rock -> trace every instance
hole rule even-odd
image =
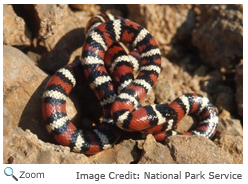
[[[156,102],[160,104],[165,104],[174,100],[175,98],[175,93],[171,82],[161,77],[160,77],[156,83],[154,87],[155,95],[156,98]]]
[[[17,49],[7,46],[3,46],[3,77],[4,75],[3,84],[3,94],[4,98],[3,102],[5,106],[9,109],[11,109],[10,114],[13,120],[12,128],[18,126],[22,127],[24,129],[29,129],[35,132],[39,137],[44,136],[37,130],[45,130],[44,126],[42,126],[40,121],[42,120],[41,111],[41,97],[47,80],[45,80],[47,76],[33,64],[33,63],[27,56]]]
[[[143,106],[145,106],[149,105],[154,104],[155,98],[155,94],[153,89],[151,89],[151,90],[147,95],[147,96],[143,102],[140,104]]]
[[[220,147],[225,151],[230,153],[230,156],[231,154],[233,158],[233,162],[236,164],[243,164],[243,138],[242,136],[238,136],[226,135],[222,137],[219,142]]]
[[[191,5],[151,5],[139,4],[135,5],[131,4],[132,5],[127,5],[129,12],[129,19],[140,24],[148,30],[152,34],[159,45],[162,53],[166,54],[172,49],[171,46],[173,39],[177,39],[181,40],[186,38],[190,35],[195,23],[195,19],[193,10]]]
[[[219,122],[217,131],[221,134],[236,136],[243,136],[243,128],[241,124],[240,120],[236,119],[228,119],[224,120],[224,119]]]
[[[199,49],[201,58],[204,62],[215,68],[222,68],[230,72],[240,60],[243,56],[243,5],[199,5],[198,10],[199,14],[197,18],[200,22],[196,24],[196,28],[192,34],[192,41],[195,46]]]
[[[235,107],[234,105],[235,103],[235,99],[234,94],[230,93],[232,94],[228,93],[220,93],[217,98],[215,102],[216,107],[220,110],[218,111],[222,111],[224,109],[232,113],[236,112],[235,111]]]
[[[66,27],[60,28],[67,19],[68,15],[68,9],[67,5],[35,5],[35,9],[38,19],[39,23],[39,27],[37,41],[38,47],[46,48],[44,52],[43,50],[42,56],[38,62],[39,67],[45,71],[51,74],[55,73],[58,69],[64,66],[68,63],[71,52],[70,51],[68,56],[66,51],[67,50],[66,46],[70,44],[69,40],[67,39],[67,43],[59,41],[64,35],[66,38],[66,34],[71,27],[70,22]],[[72,42],[76,42],[72,38]],[[60,49],[63,48],[63,51]]]
[[[37,138],[37,136],[32,133],[28,130],[24,131],[19,128],[15,128],[12,132],[12,138],[7,148],[8,155],[8,159],[3,161],[4,163],[13,164],[87,164],[92,163],[86,155],[70,152],[70,149],[67,147],[59,146],[48,143],[45,143]]]
[[[223,109],[221,113],[219,113],[219,119],[222,120],[223,119],[224,120],[231,119],[231,115],[230,112],[224,109]]]
[[[92,156],[90,156],[91,161],[96,164],[116,164],[117,154],[114,149],[110,148],[112,149],[105,150],[98,153]]]
[[[13,118],[10,114],[10,112],[6,106],[4,106],[3,109],[3,131],[4,129],[3,133],[4,134],[2,135],[7,137],[11,135],[10,133],[13,127],[13,125],[11,125],[13,122],[12,118]]]
[[[198,67],[194,72],[194,76],[199,76],[204,77],[209,73],[207,72],[209,69],[209,67],[205,65],[202,65]]]
[[[170,61],[169,62],[166,58],[162,57],[162,69],[158,79],[153,89],[154,89],[155,94],[156,102],[160,104],[165,104],[170,102],[174,100],[175,98],[175,93],[172,82],[175,75],[177,75],[176,71],[177,71],[178,67],[177,69]]]
[[[236,86],[236,97],[237,109],[238,113],[242,118],[243,116],[243,59],[240,64],[236,66],[235,80]]]
[[[138,160],[139,156],[139,151],[136,145],[137,144],[136,141],[132,140],[125,140],[119,144],[116,145],[111,149],[100,152],[97,154],[90,157],[90,160],[95,163],[102,164],[129,164],[134,162]]]
[[[189,131],[191,127],[195,127],[199,121],[200,120],[196,120],[196,119],[194,116],[193,118],[190,116],[185,116],[178,124],[175,130],[182,133],[185,132]],[[193,119],[194,118],[195,118],[195,120]]]
[[[148,135],[143,145],[143,152],[144,152],[139,162],[139,164],[174,164],[175,162],[171,156],[170,149],[160,143],[156,142],[153,136],[152,135]]]
[[[17,16],[13,9],[12,5],[3,4],[3,44],[6,45],[14,46],[27,47],[31,45],[32,34],[31,33],[26,24],[22,18]]]
[[[243,162],[243,128],[241,124],[240,120],[236,119],[228,119],[224,120],[221,120],[219,123],[217,131],[217,134],[219,134],[216,139],[215,142],[217,144],[225,151],[230,153],[230,155],[232,155],[234,162],[234,163],[238,164],[242,164]]]
[[[172,136],[168,138],[168,147],[170,150],[171,156],[177,164],[233,164],[233,158],[227,153],[218,147],[210,140],[202,136]]]
[[[57,28],[63,21],[63,19],[65,16],[67,12],[67,5],[43,4],[37,4],[33,6],[35,10],[38,18],[39,24],[39,30],[38,35],[39,39],[43,40],[57,33],[58,29]]]
[[[205,91],[209,94],[215,94],[215,98],[219,94],[217,93],[226,91],[226,89],[219,89],[220,87],[218,86],[222,85],[223,87],[223,75],[219,70],[215,70],[210,72],[205,74],[205,75],[200,78],[201,88],[201,89]],[[228,91],[230,91],[229,89]]]
[[[4,106],[3,109],[3,149],[4,147],[3,152],[3,163],[8,160],[8,154],[7,149],[4,149],[8,147],[8,143],[10,142],[11,136],[11,131],[13,127],[12,122],[13,124],[12,116],[11,116],[9,111],[7,107]]]
[[[98,13],[99,13],[100,9],[100,6],[95,4],[70,4],[70,7],[77,10],[84,11],[88,13],[89,13],[90,16],[92,16]]]

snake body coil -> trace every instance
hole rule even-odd
[[[86,27],[87,37],[83,47],[82,60],[82,66],[75,63],[69,65],[57,71],[48,83],[43,95],[42,108],[47,130],[59,144],[70,147],[75,152],[80,152],[88,154],[93,154],[110,147],[120,136],[120,132],[119,128],[128,131],[140,131],[146,134],[152,133],[157,141],[164,141],[168,136],[177,134],[188,135],[200,135],[211,138],[215,133],[218,122],[218,114],[217,110],[207,98],[196,94],[186,94],[173,101],[169,106],[161,104],[141,107],[140,103],[145,99],[147,94],[151,90],[157,79],[161,70],[161,56],[160,51],[154,39],[146,29],[135,23],[129,20],[120,18],[109,14],[101,14],[92,18]],[[75,127],[70,121],[66,112],[66,100],[71,90],[76,84],[77,77],[76,70],[80,67],[91,88],[95,93],[101,104],[104,116],[102,122],[91,131],[86,131]],[[195,114],[199,117],[200,121],[195,129],[191,132],[179,133],[174,130],[182,118],[188,114]],[[126,43],[135,49],[128,54],[122,43]],[[133,73],[139,71],[135,80]]]

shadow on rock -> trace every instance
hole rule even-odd
[[[50,74],[54,73],[59,69],[63,67],[68,63],[73,52],[79,48],[82,47],[85,39],[84,28],[78,28],[71,31],[66,34],[60,39],[52,50],[53,51],[44,54],[38,62],[38,66],[44,71]]]
[[[49,79],[49,77],[46,77],[41,84],[35,91],[30,98],[25,107],[22,113],[18,126],[20,127],[24,130],[29,129],[30,131],[38,136],[38,138],[45,142],[53,142],[52,138],[51,138],[46,129],[43,123],[42,112],[41,107],[43,106],[41,105],[42,99],[42,94],[45,88],[45,86]]]

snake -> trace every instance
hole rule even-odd
[[[42,96],[42,113],[46,128],[58,144],[69,147],[74,152],[90,155],[112,147],[118,140],[123,132],[128,131],[134,132],[139,131],[146,135],[153,134],[156,140],[163,143],[167,137],[174,135],[188,135],[186,136],[200,135],[210,139],[215,135],[218,123],[218,111],[208,98],[198,94],[192,93],[185,94],[177,98],[169,104],[157,104],[142,106],[141,103],[147,96],[158,79],[161,69],[161,53],[155,40],[148,30],[131,20],[105,13],[102,13],[91,18],[86,27],[86,38],[84,43],[80,62],[74,62],[60,69],[51,77],[46,86]],[[66,110],[66,101],[71,91],[77,84],[75,83],[87,82],[99,101],[103,110],[103,116],[101,122],[92,127],[92,129],[85,129],[76,127],[68,117]],[[185,115],[195,115],[199,121],[193,130],[181,133],[174,130]],[[137,73],[135,77],[133,73]]]

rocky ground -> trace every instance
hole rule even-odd
[[[228,164],[243,164],[243,5],[237,5],[3,5],[3,131],[3,163],[124,163],[150,163],[187,164],[191,163]],[[91,16],[101,12],[110,12],[116,15],[120,15],[136,22],[147,28],[155,38],[163,55],[162,70],[158,81],[144,104],[161,103],[169,103],[178,96],[188,92],[195,92],[210,98],[220,112],[219,126],[215,137],[211,140],[198,136],[189,137],[175,136],[169,137],[165,144],[157,143],[151,134],[144,138],[128,133],[112,148],[92,156],[87,156],[70,152],[69,148],[57,145],[48,134],[42,122],[41,109],[41,98],[45,85],[53,73],[65,65],[78,59],[81,53],[83,43],[85,38],[84,31],[87,22]],[[93,119],[98,119],[101,115],[101,109],[93,93],[87,87],[79,94],[84,94],[79,101],[77,95],[77,89],[73,92],[67,105],[67,111],[70,118],[76,118],[79,112]],[[193,118],[185,117],[177,129],[185,132],[193,123]],[[89,104],[86,108],[80,107],[81,104]]]

